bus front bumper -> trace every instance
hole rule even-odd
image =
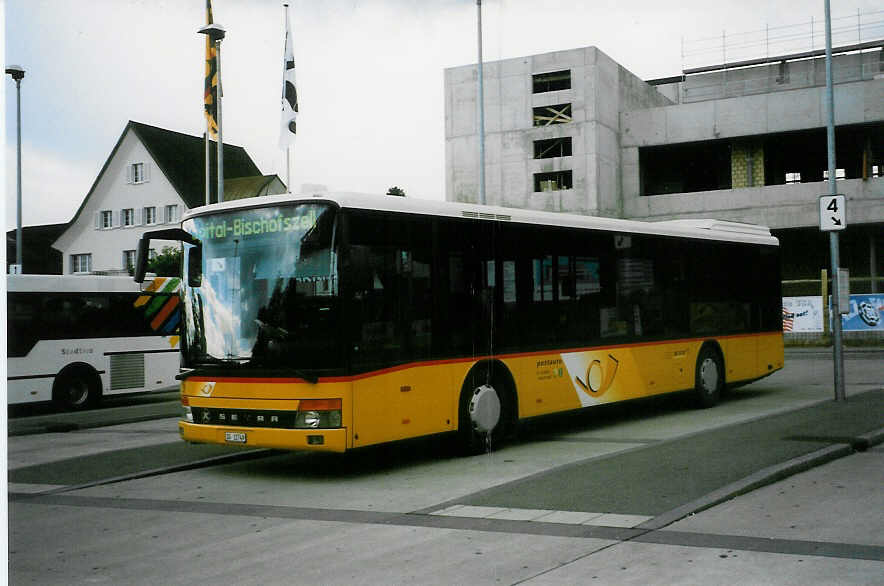
[[[195,424],[184,421],[178,421],[179,433],[185,441],[197,443],[209,443],[235,446],[269,448],[291,450],[302,450],[336,452],[345,452],[347,448],[347,428],[323,429],[286,429],[237,427]]]

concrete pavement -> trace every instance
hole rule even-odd
[[[279,453],[257,460],[42,495],[13,495],[10,504],[11,577],[14,583],[189,583],[214,580],[220,583],[425,584],[884,584],[884,450],[884,393],[879,354],[849,362],[848,403],[834,404],[810,362],[739,391],[715,410],[689,411],[668,400],[606,411],[573,422],[557,418],[554,433],[544,422],[527,430],[527,437],[488,455],[461,459],[434,452],[432,442],[356,452],[347,457]],[[24,469],[36,483],[41,471],[33,467]]]

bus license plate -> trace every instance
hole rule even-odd
[[[243,444],[247,442],[247,436],[245,432],[225,432],[225,441],[229,443],[243,443]]]

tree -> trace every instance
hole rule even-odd
[[[148,261],[147,271],[153,273],[158,276],[171,277],[181,277],[181,266],[182,252],[180,248],[168,247],[164,247],[161,252]]]
[[[400,188],[397,186],[393,186],[387,191],[386,195],[405,197],[406,195],[405,191]]]

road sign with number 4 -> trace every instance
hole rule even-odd
[[[828,195],[819,197],[819,225],[821,231],[831,231],[844,230],[846,227],[846,207],[844,195]]]

